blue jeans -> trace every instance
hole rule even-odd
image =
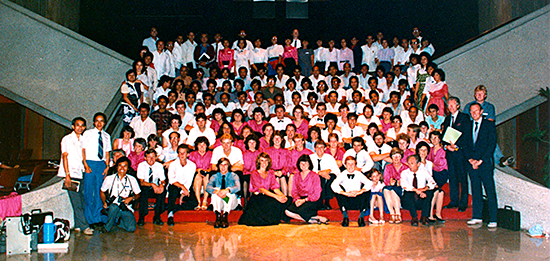
[[[115,204],[111,204],[108,208],[107,212],[108,214],[106,223],[104,227],[106,231],[110,232],[113,228],[118,222],[118,227],[119,227],[129,232],[134,232],[136,229],[136,221],[133,212],[126,210],[121,210],[119,206]]]
[[[84,185],[83,189],[85,205],[84,214],[89,224],[94,224],[102,222],[102,223],[106,222],[106,217],[100,213],[103,207],[103,203],[100,197],[100,189],[104,178],[103,173],[106,167],[105,161],[91,161],[87,160],[86,162],[91,169],[92,173],[84,173]]]

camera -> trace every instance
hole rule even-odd
[[[200,170],[200,174],[204,176],[208,174],[205,170]]]

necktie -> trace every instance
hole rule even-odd
[[[100,160],[102,160],[104,155],[103,146],[103,141],[101,131],[99,132],[98,145],[98,156]]]
[[[413,173],[413,180],[412,184],[414,188],[418,188],[417,174],[415,173]]]
[[[292,43],[293,47],[294,47],[298,46],[296,44],[296,39],[294,39],[293,41],[293,45]]]
[[[380,148],[379,150],[379,154],[382,154],[382,150]]]
[[[479,122],[475,122],[474,132],[473,135],[473,139],[474,143],[476,143],[478,135],[478,132]]]
[[[226,175],[222,175],[221,189],[225,189],[226,187],[226,181],[225,179]]]
[[[278,120],[278,123],[283,123],[285,121],[283,120]]]
[[[355,175],[356,174],[347,174],[348,179],[353,179]]]
[[[454,117],[455,116],[451,115],[451,122],[450,126],[453,126],[454,124]]]
[[[323,170],[321,168],[321,159],[318,159],[318,171],[319,171]]]
[[[351,129],[351,137],[354,137],[353,133],[353,129]]]
[[[147,182],[152,183],[153,181],[153,174],[152,176],[153,172],[151,166],[149,169],[149,181]]]

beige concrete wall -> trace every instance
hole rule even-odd
[[[508,24],[435,60],[438,65],[445,71],[450,93],[460,98],[464,104],[473,100],[473,89],[478,85],[483,84],[488,88],[489,96],[488,100],[495,105],[497,115],[536,96],[539,88],[549,86],[550,78],[548,71],[550,67],[550,5]]]

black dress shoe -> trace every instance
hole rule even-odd
[[[420,221],[422,225],[426,225],[425,226],[429,225],[429,222],[427,217],[421,217]]]
[[[366,225],[365,221],[363,217],[360,217],[357,222],[359,227],[365,227]]]
[[[333,208],[329,205],[331,204],[327,201],[327,203],[325,203],[324,209],[326,210],[330,210]]]
[[[243,210],[243,208],[240,204],[234,209],[238,211]]]
[[[458,208],[459,213],[460,212],[465,212],[467,208],[468,207],[462,207],[464,206]]]
[[[437,222],[441,224],[445,223],[445,220],[436,216],[435,217]]]
[[[450,209],[459,207],[458,206],[458,205],[453,204],[449,204],[443,207],[446,209]]]
[[[221,220],[221,227],[223,228],[227,228],[229,226],[228,219],[228,213],[226,212],[222,215]]]
[[[153,223],[153,224],[161,226],[165,224],[164,223],[160,218],[159,216],[158,218],[154,218]]]
[[[411,225],[414,226],[418,226],[419,224],[419,222],[417,218],[413,218],[411,221]]]
[[[138,226],[143,226],[144,224],[144,220],[143,219],[139,219],[137,223]]]
[[[341,223],[343,227],[348,227],[349,225],[349,219],[348,217],[344,217],[342,223]]]
[[[218,228],[221,227],[221,216],[220,212],[217,211],[215,212],[216,216],[216,220],[214,224],[214,228]]]
[[[167,224],[169,226],[174,226],[175,222],[174,224],[174,220],[173,217],[168,217]]]

